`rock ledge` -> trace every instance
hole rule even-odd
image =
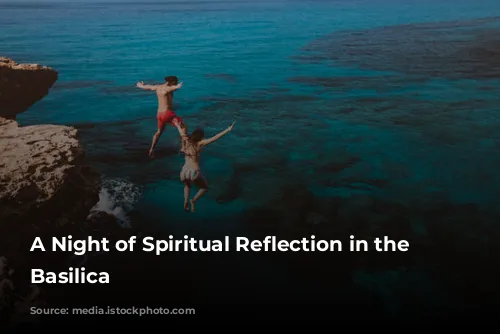
[[[0,117],[11,119],[15,119],[16,115],[25,111],[35,103],[47,95],[50,89],[58,78],[58,73],[52,68],[35,64],[19,64],[8,58],[4,57],[0,57]]]
[[[77,223],[85,219],[93,205],[99,201],[100,175],[86,164],[84,152],[78,140],[77,130],[71,127],[54,125],[37,125],[22,127],[14,120],[16,114],[24,111],[46,95],[56,80],[58,75],[56,71],[50,68],[34,64],[19,64],[7,58],[0,57],[0,255],[5,255],[14,262],[16,249],[20,251],[22,240],[67,223]]]

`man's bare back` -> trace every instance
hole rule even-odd
[[[172,111],[173,105],[173,101],[174,91],[182,87],[182,82],[179,83],[177,77],[171,76],[165,78],[166,83],[158,85],[145,85],[144,82],[138,82],[136,86],[139,88],[156,92],[158,100],[158,107],[157,114],[158,126],[157,131],[153,137],[153,141],[149,153],[150,157],[154,157],[154,148],[165,128],[166,124],[170,124],[173,125],[173,120],[176,120],[183,125],[183,120]]]
[[[167,110],[172,110],[173,106],[173,99],[174,93],[171,89],[171,87],[166,84],[158,86],[158,87],[156,91],[158,99],[158,113],[163,112]]]
[[[167,110],[172,110],[173,106],[173,101],[174,91],[182,87],[182,81],[178,84],[174,85],[170,85],[167,83],[159,85],[146,85],[142,82],[138,82],[137,87],[142,89],[147,90],[155,91],[157,95],[158,101],[158,112],[163,112]]]

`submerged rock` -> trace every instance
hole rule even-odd
[[[431,77],[439,77],[451,79],[466,79],[483,80],[498,79],[500,75],[500,44],[498,37],[500,17],[499,16],[447,22],[428,22],[377,27],[371,29],[357,30],[341,30],[312,41],[303,49],[306,53],[296,57],[301,61],[314,64],[327,62],[331,64],[358,68],[373,71],[399,73],[414,76],[416,81]],[[341,78],[333,81],[320,78],[296,78],[292,80],[320,84],[328,87],[345,87]],[[361,86],[366,85],[367,79],[360,80],[355,77]],[[388,79],[394,83],[394,78]],[[375,83],[372,87],[380,86]]]

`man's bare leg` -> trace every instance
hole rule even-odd
[[[152,158],[154,158],[154,149],[160,137],[164,131],[165,127],[164,125],[163,127],[159,128],[155,134],[154,134],[151,147],[149,151],[149,156]]]

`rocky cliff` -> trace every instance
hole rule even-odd
[[[53,69],[35,64],[19,64],[8,58],[4,57],[0,57],[0,117],[14,119],[17,114],[21,113],[48,94],[49,90],[56,81],[58,77],[58,73]]]
[[[61,225],[84,219],[93,205],[97,202],[100,185],[100,177],[98,173],[85,164],[84,153],[77,138],[77,130],[71,127],[51,125],[40,125],[21,127],[13,120],[17,113],[22,112],[45,95],[59,76],[55,70],[37,65],[20,65],[6,58],[0,58],[0,167],[0,251],[5,248],[10,249],[16,242],[15,238],[4,238],[18,229],[25,229],[29,226]]]
[[[5,257],[17,268],[15,272],[0,270],[0,323],[20,316],[31,315],[30,311],[38,302],[37,296],[27,298],[19,297],[19,291],[27,289],[26,282],[30,268],[53,268],[66,267],[68,262],[67,254],[31,253],[29,251],[35,237],[46,239],[56,236],[73,235],[76,239],[90,233],[89,229],[98,234],[103,225],[86,219],[90,209],[99,201],[100,175],[85,163],[85,155],[78,139],[77,130],[69,126],[49,125],[20,126],[15,120],[17,114],[23,112],[46,95],[58,77],[58,73],[53,69],[37,65],[20,65],[9,59],[0,57],[0,269],[4,268]],[[112,229],[113,224],[103,224]],[[101,228],[92,228],[93,224]]]

